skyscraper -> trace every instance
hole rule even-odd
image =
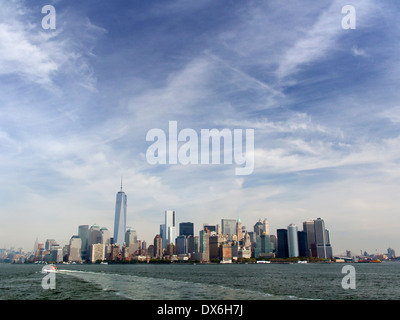
[[[95,224],[91,226],[89,230],[89,235],[88,242],[89,246],[93,244],[97,244],[98,243],[98,239],[100,232],[100,227],[96,224]]]
[[[165,224],[161,224],[160,227],[160,232],[159,234],[162,240],[162,247],[165,248],[166,248],[166,240],[165,233],[166,235],[165,228]]]
[[[268,235],[264,233],[261,235],[256,235],[256,243],[254,249],[254,256],[257,258],[261,256],[270,256],[272,255],[274,250],[274,246],[269,235]]]
[[[114,235],[113,239],[115,244],[119,244],[121,249],[124,242],[125,235],[126,229],[126,224],[127,202],[127,196],[122,190],[122,177],[121,180],[121,190],[117,193],[116,198],[115,214],[114,229]]]
[[[316,251],[315,236],[314,220],[309,220],[311,221],[307,221],[303,222],[303,231],[305,231],[307,235],[307,243],[310,257],[316,257],[317,255]]]
[[[139,251],[139,242],[137,238],[137,235],[136,230],[135,230],[132,228],[128,228],[125,234],[125,242],[127,249],[128,247],[128,253],[130,254],[134,254],[138,249]]]
[[[80,236],[72,236],[70,240],[69,246],[69,250],[68,261],[81,261],[81,239],[78,237]]]
[[[210,257],[209,242],[209,232],[208,232],[204,230],[200,230],[199,235],[200,253],[204,254],[202,260],[205,261],[209,261]]]
[[[304,231],[298,231],[298,236],[299,252],[299,256],[304,257],[308,257],[310,256],[310,252],[308,248],[307,237],[307,233]]]
[[[325,229],[325,225],[324,221],[320,218],[314,220],[315,240],[317,256],[319,258],[332,258],[332,249],[329,242],[329,234],[327,230]]]
[[[288,243],[288,256],[291,257],[298,257],[299,255],[298,237],[298,233],[297,226],[293,224],[290,224],[287,229]]]
[[[254,233],[255,231],[256,235],[260,235],[260,236],[265,233],[267,235],[269,235],[269,223],[267,219],[264,219],[262,223],[260,218],[259,220],[254,226]]]
[[[287,233],[288,235],[287,229],[278,229],[277,232],[277,241],[278,245],[277,252],[277,257],[280,258],[287,258],[288,256],[288,238]]]
[[[81,240],[81,252],[82,260],[86,260],[87,256],[88,245],[89,237],[89,225],[80,225],[78,228],[78,235]]]
[[[161,236],[157,234],[154,239],[154,241],[153,256],[157,259],[161,259],[163,255],[162,240]]]
[[[237,227],[237,220],[235,219],[221,219],[222,231],[223,234],[227,235],[229,240],[232,240],[234,235],[236,235]]]
[[[269,235],[270,234],[269,229],[269,223],[267,219],[264,219],[263,222],[263,229],[266,235]]]
[[[165,242],[162,244],[166,246],[171,243],[175,244],[176,234],[175,215],[175,211],[171,210],[166,210],[165,213],[165,235],[164,233]]]
[[[97,243],[106,244],[104,245],[109,245],[111,242],[111,236],[109,231],[106,227],[102,227],[104,228],[101,228],[98,234],[98,235]]]
[[[130,228],[126,231],[125,236],[125,242],[127,246],[131,245],[135,245],[138,244],[137,235],[136,230]]]
[[[191,222],[183,222],[179,224],[179,235],[190,236],[194,236],[194,224]]]
[[[239,216],[237,220],[236,229],[237,241],[241,241],[243,238],[243,234],[242,230],[243,226],[240,218]]]
[[[179,235],[176,239],[176,247],[175,245],[176,254],[183,254],[188,253],[187,250],[187,237],[184,235]]]

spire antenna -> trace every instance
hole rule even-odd
[[[121,193],[122,191],[122,185],[123,177],[121,175]]]

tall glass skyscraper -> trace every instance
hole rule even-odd
[[[298,236],[298,230],[296,225],[292,224],[290,224],[287,229],[288,243],[288,256],[291,257],[298,257],[299,255]]]
[[[303,222],[303,231],[305,231],[307,235],[307,241],[309,253],[310,258],[311,257],[317,257],[316,248],[315,237],[315,233],[314,220],[309,220],[311,221],[307,221]]]
[[[179,224],[179,235],[190,236],[194,236],[194,224],[191,222],[183,222]]]
[[[277,253],[277,257],[280,258],[287,258],[289,254],[288,253],[288,233],[287,229],[277,229],[277,246],[278,244]]]
[[[317,256],[319,258],[332,258],[332,249],[329,242],[329,234],[327,230],[325,229],[325,225],[324,221],[320,218],[314,220],[315,236],[315,237]]]
[[[82,260],[86,260],[87,256],[88,243],[89,239],[89,225],[80,225],[78,229],[78,235],[81,240],[81,252]]]
[[[127,196],[122,190],[122,178],[121,180],[121,190],[117,193],[116,198],[115,214],[114,229],[114,244],[119,244],[121,249],[125,240],[126,224],[127,201]]]
[[[236,235],[237,224],[237,220],[235,219],[221,219],[222,231],[223,234],[227,235],[229,240],[232,240],[234,235]]]
[[[175,243],[176,235],[176,228],[175,211],[171,210],[166,210],[165,213],[165,227],[164,232],[165,232],[163,241],[163,245],[168,246],[168,244],[172,243],[174,244]]]

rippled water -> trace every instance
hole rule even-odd
[[[356,270],[356,289],[343,290],[341,283],[344,276],[341,272],[343,264],[251,264],[229,265],[158,265],[146,264],[124,265],[59,265],[56,275],[56,290],[46,290],[42,288],[41,283],[44,276],[41,265],[22,265],[0,264],[0,299],[19,299],[30,300],[41,299],[106,300],[114,299],[157,300],[205,300],[209,299],[228,300],[314,299],[331,300],[354,299],[358,300],[375,299],[379,300],[400,299],[400,263],[391,262],[378,264],[353,264]]]

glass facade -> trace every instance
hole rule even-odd
[[[163,241],[163,245],[165,245],[165,249],[168,244],[172,243],[175,244],[176,234],[175,215],[175,211],[171,210],[166,210],[165,213],[165,232],[164,237],[165,241]]]
[[[194,224],[190,222],[184,222],[179,224],[179,235],[190,236],[194,236]]]
[[[121,248],[125,240],[126,224],[127,202],[127,197],[125,193],[122,191],[122,187],[121,186],[121,191],[117,193],[116,200],[115,214],[114,229],[114,235],[113,239],[115,244],[119,244]]]
[[[299,252],[298,247],[299,249],[298,242],[298,233],[297,226],[293,224],[290,224],[288,227],[287,231],[288,239],[288,256],[291,257],[297,257],[299,256]]]

